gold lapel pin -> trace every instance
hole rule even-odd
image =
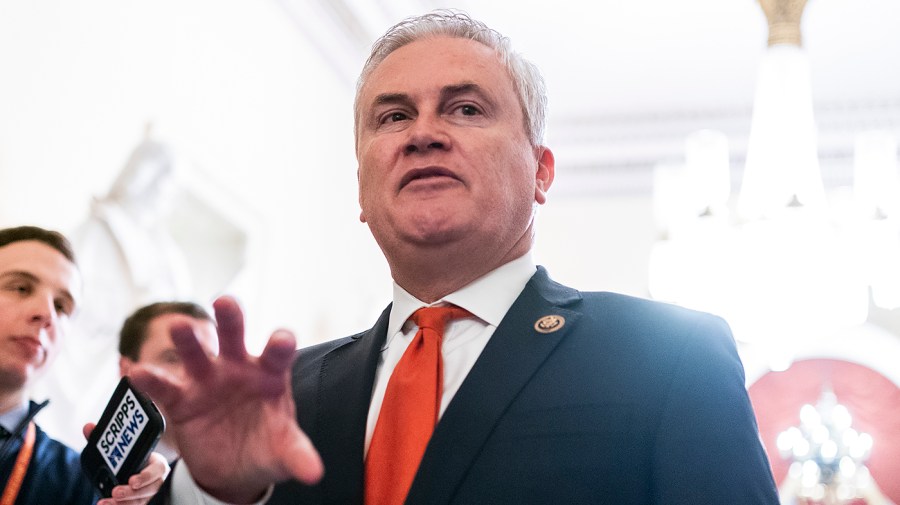
[[[558,315],[548,315],[541,318],[536,321],[534,327],[537,332],[546,334],[554,332],[562,328],[565,323],[565,317]]]

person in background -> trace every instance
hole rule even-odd
[[[120,331],[118,348],[120,356],[119,367],[121,376],[127,376],[132,368],[137,364],[147,364],[158,368],[179,379],[184,377],[184,368],[171,337],[172,326],[180,323],[191,327],[203,348],[212,356],[216,353],[218,343],[214,320],[204,308],[194,302],[170,301],[150,304],[139,308],[125,320]],[[155,451],[162,454],[171,464],[178,456],[177,446],[171,432],[165,431]]]
[[[47,371],[37,385],[35,393],[53,399],[53,403],[41,414],[45,427],[70,446],[77,447],[81,439],[80,431],[72,419],[82,422],[100,415],[118,376],[118,331],[123,320],[138,307],[161,299],[192,299],[192,286],[183,250],[172,236],[167,221],[176,197],[176,156],[173,147],[153,138],[149,133],[132,152],[105,195],[93,199],[87,219],[75,227],[68,236],[79,259],[79,268],[84,282],[83,305],[69,332],[68,344],[60,353],[53,368]]]
[[[384,254],[393,278],[393,301],[370,330],[295,352],[295,338],[287,331],[276,331],[259,357],[248,355],[244,345],[242,312],[234,300],[225,296],[214,303],[221,354],[209,358],[187,327],[173,327],[173,338],[189,376],[180,382],[144,367],[132,372],[136,381],[167,408],[183,456],[158,499],[181,503],[233,503],[411,505],[482,504],[777,505],[777,493],[745,387],[744,372],[728,324],[716,316],[614,293],[584,292],[556,283],[532,258],[536,209],[545,202],[556,172],[553,154],[543,143],[546,97],[538,70],[511,49],[507,38],[459,11],[439,11],[401,21],[376,42],[358,82],[354,113],[360,213]]]
[[[100,500],[98,494],[81,469],[79,456],[74,450],[51,438],[32,419],[48,402],[38,404],[28,399],[29,386],[52,362],[65,338],[72,315],[76,312],[81,294],[81,279],[70,244],[64,236],[56,232],[30,226],[0,229],[0,427],[0,482],[3,504],[30,505],[65,504],[69,505],[126,503],[133,504],[146,503],[160,487],[169,469],[162,455],[153,454],[144,469],[126,484],[113,488],[113,498]],[[93,428],[93,424],[84,427],[85,437]]]

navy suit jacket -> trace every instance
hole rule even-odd
[[[778,504],[777,493],[745,387],[743,369],[728,325],[718,317],[665,304],[611,293],[583,293],[551,281],[540,266],[502,321],[436,427],[406,501],[407,505],[520,504],[685,504]],[[373,328],[358,335],[300,350],[292,373],[298,421],[320,452],[326,472],[321,483],[309,487],[293,481],[277,484],[270,504],[362,504],[366,421],[380,349],[385,341],[390,310],[388,306]],[[534,329],[537,320],[552,314],[566,320],[559,330],[544,334]]]
[[[41,505],[54,504],[77,505],[93,505],[101,497],[82,470],[78,453],[49,436],[37,425],[34,451],[16,500],[14,505]],[[27,425],[27,420],[19,428],[13,438],[3,445],[5,449],[0,456],[0,491],[4,488],[12,472],[24,439],[24,431]],[[29,402],[28,421],[46,405]]]

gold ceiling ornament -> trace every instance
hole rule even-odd
[[[768,46],[779,44],[788,44],[801,46],[801,36],[800,21],[807,0],[759,0],[768,22],[769,31]]]

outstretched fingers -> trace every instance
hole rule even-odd
[[[294,359],[296,348],[296,341],[294,336],[290,331],[283,330],[276,330],[271,336],[265,348],[259,358],[259,362],[262,368],[267,372],[279,374],[289,368]]]
[[[255,385],[256,392],[268,398],[278,398],[291,389],[290,380],[290,368],[295,356],[296,345],[293,335],[285,330],[277,330],[270,338],[265,348],[256,361],[261,372]]]
[[[154,402],[161,405],[165,408],[169,408],[178,404],[182,396],[182,390],[172,379],[170,374],[164,370],[151,365],[137,364],[129,373],[129,378],[138,389],[152,398]]]
[[[244,324],[242,311],[234,298],[227,296],[222,296],[213,303],[219,341],[219,355],[226,359],[238,361],[246,359],[247,353],[244,341]]]
[[[295,424],[293,434],[283,443],[275,446],[280,460],[289,474],[298,480],[307,484],[314,484],[320,480],[324,474],[324,466],[318,453],[309,438]]]
[[[182,360],[183,365],[188,375],[198,380],[202,380],[210,376],[213,370],[213,364],[206,352],[197,339],[191,326],[187,324],[176,324],[171,327],[171,336],[176,349]]]

